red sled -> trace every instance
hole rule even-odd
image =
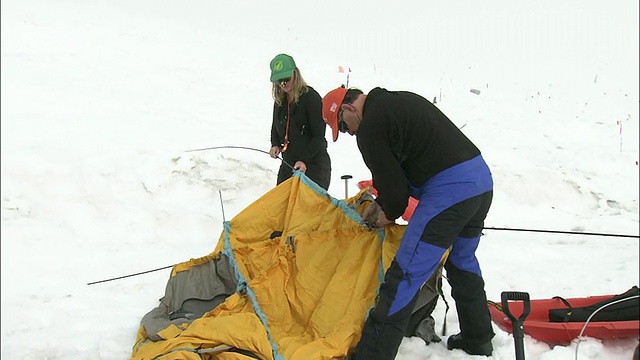
[[[535,339],[554,345],[566,345],[579,336],[584,327],[583,336],[599,339],[626,338],[637,338],[640,333],[640,321],[636,320],[622,321],[591,321],[585,326],[585,322],[550,322],[549,317],[549,309],[565,308],[565,304],[558,298],[530,300],[530,312],[523,322],[523,332]],[[492,320],[501,329],[509,333],[513,333],[512,322],[503,312],[499,303],[489,302],[489,308]],[[566,300],[575,308],[591,305],[598,302],[612,298],[615,295],[602,295],[579,298],[567,298]],[[513,302],[508,305],[511,313],[517,316],[523,312],[524,302]]]
[[[402,217],[405,221],[409,221],[412,216],[419,201],[411,196],[408,201],[408,205]],[[372,185],[372,180],[363,180],[358,182],[358,186],[361,190],[371,186],[371,188],[373,195],[378,196],[377,191]]]

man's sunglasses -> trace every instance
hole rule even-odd
[[[291,77],[284,79],[282,79],[275,81],[276,84],[282,86],[280,87],[285,87],[290,80],[291,82]]]
[[[344,133],[348,132],[349,129],[346,123],[343,119],[343,111],[341,108],[340,111],[338,113],[338,128],[340,132]]]

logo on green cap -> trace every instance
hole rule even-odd
[[[271,60],[270,64],[271,72],[270,81],[273,82],[281,79],[286,78],[291,76],[296,66],[294,61],[292,57],[286,54],[279,54]]]

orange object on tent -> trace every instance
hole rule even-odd
[[[413,214],[415,209],[419,202],[416,198],[410,197],[408,201],[408,205],[405,211],[402,216],[405,221],[409,221]],[[372,193],[377,197],[377,190],[372,186],[373,184],[372,180],[363,180],[358,182],[358,187],[361,189],[365,189],[371,187]]]

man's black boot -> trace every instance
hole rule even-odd
[[[456,349],[460,349],[471,355],[479,355],[490,356],[492,355],[493,347],[490,341],[483,343],[471,343],[462,338],[462,334],[456,334],[449,337],[447,341],[447,348],[450,350]]]

